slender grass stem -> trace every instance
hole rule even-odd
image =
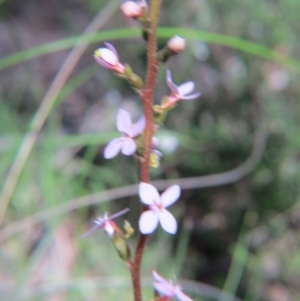
[[[57,74],[41,102],[40,106],[33,118],[30,130],[25,136],[22,142],[10,169],[4,182],[1,194],[0,195],[0,225],[1,225],[5,217],[7,209],[16,187],[22,171],[33,148],[38,138],[40,132],[46,120],[54,105],[56,100],[79,60],[88,46],[89,45],[84,35],[83,36],[81,42],[77,44],[67,57],[58,73]],[[116,10],[119,4],[120,0],[115,0],[106,6],[104,10],[100,11],[85,30],[84,34],[95,34],[107,21]]]

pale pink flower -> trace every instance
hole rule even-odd
[[[170,298],[170,299],[175,297],[176,296],[178,300],[183,301],[193,301],[192,299],[182,292],[182,288],[178,285],[173,285],[173,283],[172,282],[167,280],[154,271],[152,271],[153,276],[155,280],[154,285],[155,290],[161,294],[162,295]]]
[[[116,124],[118,131],[124,135],[122,137],[114,139],[105,147],[104,152],[104,156],[106,159],[110,159],[114,157],[121,151],[125,155],[130,155],[134,154],[137,148],[135,138],[141,134],[144,130],[146,125],[146,121],[144,115],[139,119],[136,124],[132,124],[131,117],[125,110],[121,109],[118,112],[116,120]]]
[[[158,223],[160,223],[163,229],[168,233],[175,234],[177,230],[177,223],[173,215],[168,211],[165,208],[171,205],[176,202],[180,195],[180,187],[177,185],[172,185],[164,192],[160,196],[156,188],[152,185],[147,183],[141,182],[139,185],[139,195],[142,203],[148,205],[149,209],[143,212],[140,217],[139,222],[139,228],[142,234],[149,234],[153,232],[157,227]]]
[[[141,1],[126,1],[120,6],[120,10],[121,8],[123,14],[127,17],[133,18],[137,18],[143,16],[143,10],[146,6],[147,8],[147,3],[143,0],[139,0]]]
[[[124,74],[125,69],[124,65],[119,62],[119,59],[118,54],[114,46],[109,43],[105,43],[106,47],[107,48],[100,48],[95,51],[94,56],[95,60],[102,66],[115,72],[119,74]]]
[[[182,99],[185,100],[189,100],[194,99],[200,96],[201,94],[200,92],[192,94],[190,94],[194,89],[194,82],[190,81],[185,83],[178,86],[173,83],[170,70],[167,70],[167,84],[170,88],[171,92],[169,96],[167,96],[167,102],[162,105],[163,108],[167,108],[173,105],[177,102]]]
[[[103,217],[97,217],[95,221],[94,219],[94,223],[97,224],[87,232],[81,236],[81,238],[85,237],[89,235],[100,228],[104,230],[104,231],[109,237],[113,237],[114,232],[116,231],[120,232],[119,228],[118,227],[113,220],[114,219],[123,215],[127,213],[130,210],[127,208],[125,209],[120,211],[110,216],[108,216],[107,212],[105,212]]]
[[[186,40],[177,35],[176,35],[168,41],[167,46],[172,52],[177,53],[178,53],[184,50],[186,45]]]

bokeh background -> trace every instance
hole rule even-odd
[[[160,188],[169,186],[165,180],[176,179],[183,189],[181,200],[170,209],[180,223],[177,236],[168,236],[160,230],[149,239],[142,271],[146,297],[152,298],[151,270],[155,269],[166,278],[181,279],[187,293],[196,300],[295,301],[300,300],[300,257],[299,246],[300,208],[298,204],[300,190],[299,79],[300,67],[299,22],[300,0],[185,0],[164,0],[159,43],[162,47],[167,39],[177,33],[187,38],[187,49],[181,54],[170,59],[159,71],[156,101],[169,92],[164,79],[166,68],[171,69],[176,85],[192,79],[202,95],[198,100],[182,101],[168,117],[165,124],[157,133],[164,156],[159,167],[151,173]],[[132,209],[126,217],[136,228],[138,218],[139,202],[134,184],[138,181],[136,165],[133,158],[121,156],[109,161],[103,159],[103,148],[108,141],[116,136],[115,117],[119,107],[128,110],[135,120],[142,114],[141,101],[126,83],[95,63],[91,54],[106,41],[112,42],[118,50],[121,60],[130,64],[137,73],[143,76],[145,72],[145,44],[139,36],[138,23],[122,16],[119,10],[120,0],[26,0],[0,0],[0,7],[0,168],[2,192],[0,202],[1,223],[0,236],[0,300],[75,300],[132,300],[129,275],[126,267],[116,255],[113,245],[101,231],[83,239],[78,238],[92,226],[92,220],[105,211],[114,212],[125,207]],[[136,240],[134,235],[130,241],[133,250]]]

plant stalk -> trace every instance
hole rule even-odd
[[[141,93],[144,109],[144,115],[146,119],[146,127],[144,133],[144,156],[141,165],[140,181],[148,183],[150,182],[150,176],[149,172],[150,164],[150,156],[152,145],[152,139],[154,130],[153,125],[153,101],[156,81],[158,68],[157,55],[157,30],[162,0],[152,0],[151,3],[150,10],[151,28],[148,35],[147,46],[147,71],[145,85]],[[146,243],[147,236],[140,233],[139,236],[135,256],[131,270],[132,281],[134,294],[134,301],[142,301],[142,297],[140,273],[142,258]],[[147,208],[142,206],[141,213]]]

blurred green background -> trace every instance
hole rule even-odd
[[[170,59],[159,71],[156,99],[157,103],[168,91],[165,81],[165,70],[170,68],[176,85],[192,79],[202,95],[198,100],[181,102],[169,115],[164,126],[157,133],[164,156],[160,167],[152,172],[152,178],[161,189],[169,185],[163,180],[176,179],[183,189],[181,199],[170,209],[179,222],[179,231],[175,237],[167,235],[160,230],[149,239],[142,272],[146,297],[152,298],[151,270],[155,269],[166,278],[181,279],[186,292],[196,300],[295,301],[300,300],[300,258],[299,245],[300,209],[298,205],[300,172],[299,98],[300,48],[299,0],[211,0],[164,0],[158,44],[163,46],[167,39],[177,33],[187,39],[187,49],[181,54]],[[114,117],[120,107],[129,111],[135,120],[142,114],[141,101],[126,83],[95,63],[91,54],[106,41],[111,41],[118,50],[122,62],[129,63],[138,74],[145,76],[145,44],[139,37],[138,23],[122,16],[119,10],[120,0],[51,0],[1,0],[0,5],[0,165],[1,181],[0,216],[3,221],[0,231],[0,286],[1,300],[128,300],[132,300],[129,274],[126,267],[115,254],[113,246],[101,231],[81,240],[79,236],[91,227],[93,219],[105,211],[114,212],[127,206],[132,210],[126,217],[136,228],[139,211],[139,204],[135,186],[126,186],[138,183],[137,168],[133,158],[121,156],[109,161],[103,159],[103,148],[108,141],[117,136]],[[134,250],[136,236],[130,242]]]

